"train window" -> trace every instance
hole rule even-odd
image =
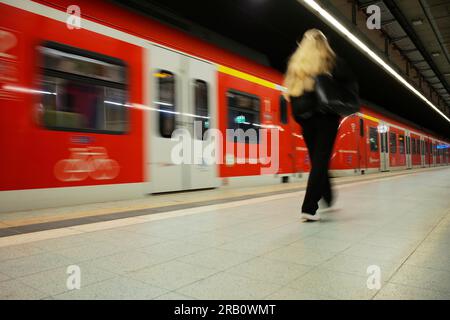
[[[411,150],[410,149],[410,139],[407,135],[405,140],[406,142],[406,154],[410,154]]]
[[[411,154],[416,154],[416,147],[415,138],[411,138]]]
[[[401,154],[405,154],[405,139],[403,135],[399,135],[399,139],[398,137],[399,143],[399,153]]]
[[[389,135],[389,151],[391,154],[395,154],[397,151],[397,138],[396,133],[391,132]]]
[[[376,128],[370,127],[369,128],[369,135],[370,151],[378,151],[378,132]]]
[[[210,122],[209,113],[208,85],[205,81],[196,79],[194,82],[194,96],[195,114],[197,118],[194,120],[201,123],[201,131],[199,130],[195,133],[197,140],[203,140],[205,132],[208,130]]]
[[[227,93],[228,115],[228,124],[227,129],[234,129],[234,133],[227,131],[227,140],[233,140],[234,142],[255,143],[259,143],[260,113],[260,101],[259,97],[245,93],[235,91],[230,89]],[[242,129],[239,131],[235,130]]]
[[[41,100],[42,124],[47,128],[59,130],[109,133],[124,133],[128,128],[127,111],[127,101],[126,66],[121,60],[53,42],[47,42],[38,48],[41,55],[41,65],[42,75],[41,88],[42,96]]]
[[[283,124],[287,124],[288,122],[288,105],[286,99],[282,96],[284,95],[280,95],[280,122]]]
[[[176,81],[175,76],[172,72],[164,70],[159,70],[152,75],[157,79],[157,98],[154,102],[159,113],[159,132],[162,137],[167,138],[171,138],[172,134],[175,129],[176,125]]]
[[[364,122],[363,118],[361,118],[359,119],[360,127],[359,125],[360,129],[360,136],[363,137],[364,137]]]

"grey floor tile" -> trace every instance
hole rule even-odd
[[[222,245],[228,242],[235,240],[235,238],[234,237],[221,234],[218,234],[214,232],[206,232],[204,233],[197,233],[183,238],[183,241],[190,243],[201,245],[218,246]]]
[[[355,275],[326,270],[326,269],[319,268],[308,273],[304,276],[293,281],[287,286],[295,289],[310,292],[314,292],[320,295],[332,297],[336,299],[348,299],[367,300],[374,296],[378,291],[374,289],[368,289],[367,284],[367,277],[363,277]]]
[[[412,287],[400,285],[398,284],[388,283],[385,284],[374,298],[376,300],[450,300],[450,293]]]
[[[282,228],[285,230],[276,229],[278,230],[272,230],[268,232],[260,234],[256,234],[247,238],[250,240],[258,242],[268,243],[274,246],[285,246],[290,244],[294,242],[307,237],[318,232],[317,230],[313,230],[301,231],[297,230],[293,231],[286,228]]]
[[[446,272],[432,269],[428,268],[418,267],[406,264],[405,263],[398,271],[390,280],[390,282],[396,284],[400,284],[408,286],[440,291],[446,292],[450,292],[450,272]]]
[[[109,256],[99,258],[91,260],[92,265],[100,269],[106,270],[118,274],[124,274],[141,269],[145,268],[162,263],[169,260],[171,258],[155,254],[147,254],[142,252],[134,251],[128,251],[114,254]]]
[[[157,300],[195,300],[194,298],[178,293],[174,291],[175,292],[170,292],[166,294],[164,294],[154,299]]]
[[[335,240],[347,242],[354,242],[359,241],[367,237],[370,232],[365,231],[361,231],[361,232],[356,230],[350,231],[351,230],[333,229],[331,228],[327,230],[324,230],[316,234],[316,237],[332,240]]]
[[[240,276],[244,276],[252,279],[284,285],[295,279],[296,279],[310,271],[311,267],[283,261],[281,261],[258,257],[231,268],[227,270],[227,273],[235,274]]]
[[[125,249],[106,241],[96,242],[79,246],[67,248],[59,250],[53,252],[71,259],[74,261],[79,262],[85,261],[118,253],[125,250]]]
[[[37,300],[46,297],[45,293],[28,286],[17,280],[13,279],[14,280],[9,280],[0,282],[0,300]]]
[[[22,277],[18,278],[19,281],[27,285],[45,293],[50,296],[52,296],[69,291],[67,284],[70,275],[66,266],[54,269],[45,271]],[[78,265],[80,269],[80,286],[82,287],[97,282],[116,277],[116,275],[110,272],[93,267],[91,263],[82,263]]]
[[[413,240],[405,238],[394,237],[370,235],[366,238],[360,241],[360,244],[365,244],[378,246],[385,247],[391,247],[401,249],[409,249],[413,250],[420,244],[420,240]]]
[[[445,235],[432,233],[419,245],[418,250],[429,250],[434,251],[439,250],[443,251],[450,246],[450,233],[448,234],[443,234]]]
[[[336,300],[333,297],[319,294],[317,292],[298,289],[288,288],[290,287],[285,287],[265,298],[268,300]]]
[[[292,243],[291,245],[306,250],[312,250],[317,251],[324,250],[332,252],[340,252],[346,249],[351,246],[352,242],[347,241],[335,240],[331,240],[312,236],[309,237],[305,238]]]
[[[139,248],[138,251],[153,255],[164,257],[168,259],[173,259],[198,252],[206,249],[208,244],[204,244],[200,245],[192,243],[182,241],[174,240],[164,240],[166,241],[153,245]]]
[[[224,270],[231,267],[242,263],[254,257],[253,255],[226,250],[214,248],[210,248],[196,253],[179,258],[176,260],[183,262],[204,267],[209,268],[220,270]]]
[[[208,277],[218,272],[216,269],[207,268],[193,265],[177,261],[171,261],[162,264],[132,272],[128,274],[128,277],[163,288],[170,290],[174,290]]]
[[[3,281],[11,279],[11,277],[6,275],[2,273],[0,273],[0,282]]]
[[[380,268],[382,281],[388,280],[401,265],[401,261],[395,261],[375,258],[371,258],[352,256],[341,253],[335,256],[320,266],[320,267],[328,270],[340,272],[353,274],[366,277],[370,275],[366,272],[370,266],[377,266]]]
[[[78,290],[74,290],[54,296],[55,299],[62,300],[97,300],[101,299],[110,300],[121,300],[125,299],[130,300],[152,299],[161,295],[167,292],[167,290],[149,285],[139,281],[124,277],[116,277],[118,278],[109,279],[83,287]]]
[[[231,237],[235,239],[245,238],[254,234],[268,233],[275,227],[269,225],[250,222],[242,224],[235,226],[225,228],[217,229],[215,231],[218,235],[222,235]]]
[[[55,251],[63,249],[75,247],[83,245],[87,245],[91,244],[95,241],[86,237],[81,234],[75,235],[52,239],[44,240],[33,242],[33,245],[47,251]]]
[[[277,260],[293,263],[309,266],[316,266],[323,263],[333,257],[337,253],[333,252],[324,250],[312,250],[289,245],[272,251],[267,254],[260,256],[262,257]]]
[[[432,251],[421,251],[417,250],[408,258],[405,264],[410,265],[421,267],[429,268],[438,270],[450,272],[450,255],[448,247],[445,255],[440,252]]]
[[[105,242],[111,243],[119,248],[123,248],[125,250],[142,248],[160,243],[163,243],[168,240],[162,238],[148,235],[138,234],[130,234],[125,238],[117,238],[105,239]]]
[[[281,247],[283,245],[279,243],[273,242],[269,240],[264,240],[258,241],[247,238],[241,239],[230,242],[223,245],[218,248],[232,251],[251,254],[252,255],[260,255],[264,254]]]
[[[23,244],[21,245],[17,245],[2,247],[0,247],[0,263],[3,261],[13,259],[29,256],[45,252],[34,244]]]
[[[282,286],[271,284],[265,282],[251,279],[226,273],[220,273],[177,290],[179,293],[199,299],[217,300],[218,299],[239,299],[237,300],[247,299],[251,300],[256,299],[262,299],[280,289]]]
[[[52,269],[62,266],[68,266],[74,263],[73,261],[63,256],[48,252],[35,255],[14,259],[4,261],[0,263],[0,272],[14,278],[22,276],[40,272]]]
[[[382,260],[391,261],[397,261],[401,262],[405,260],[412,252],[413,248],[402,248],[386,247],[374,245],[362,244],[354,244],[349,248],[342,252],[342,253],[346,255],[350,255],[364,258],[368,258],[373,259],[378,261]]]

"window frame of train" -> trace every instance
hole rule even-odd
[[[398,153],[397,152],[397,134],[394,132],[389,132],[389,153],[394,154]]]
[[[161,137],[170,139],[177,126],[176,120],[177,110],[177,79],[176,74],[168,70],[164,69],[159,69],[152,75],[158,78],[156,85],[157,98],[155,102],[156,107],[158,112],[158,132]],[[166,85],[168,84],[172,84],[171,98],[170,99],[166,97],[162,98],[161,91],[162,85]],[[170,127],[167,132],[163,130],[164,124],[167,120]],[[171,82],[167,82],[168,79]]]
[[[369,141],[370,151],[373,152],[378,152],[379,150],[379,141],[378,132],[377,128],[369,126]]]
[[[280,123],[283,124],[288,124],[288,119],[289,121],[288,114],[288,103],[282,94],[279,98],[280,108]]]
[[[252,143],[259,144],[259,133],[260,127],[254,125],[256,122],[251,123],[247,128],[243,128],[237,127],[233,124],[242,124],[243,122],[239,123],[235,121],[247,120],[245,116],[239,120],[235,120],[239,117],[244,115],[238,114],[244,110],[247,114],[251,114],[260,126],[261,122],[261,99],[259,96],[241,91],[234,89],[229,89],[226,91],[227,111],[227,122],[226,141],[233,141],[233,143],[244,143],[248,144]],[[257,110],[250,110],[250,108],[246,109],[238,106],[233,106],[231,102],[235,96],[238,97],[250,99],[253,99],[257,101]],[[256,134],[256,141],[250,141],[250,138],[247,139],[247,130],[255,128]],[[245,135],[236,135],[236,130],[243,129]],[[238,116],[230,115],[230,111],[237,111]],[[234,137],[231,140],[230,134]],[[233,131],[228,131],[229,128]],[[231,122],[232,118],[234,121]]]
[[[51,130],[119,135],[128,133],[130,129],[128,104],[127,103],[129,94],[127,82],[128,68],[125,62],[119,59],[83,49],[52,41],[45,41],[38,46],[40,61],[40,76],[39,83],[42,93],[40,100],[42,108],[42,116],[39,123],[44,127]],[[95,104],[95,108],[84,108],[83,113],[76,110],[76,100],[90,95]],[[110,115],[118,119],[119,128],[113,129],[114,124]],[[91,126],[82,126],[83,118],[85,122],[95,121]],[[57,94],[63,85],[65,90],[63,94]],[[72,88],[73,93],[67,93],[67,87]],[[50,97],[56,97],[52,104]],[[66,102],[64,106],[60,105],[62,101]],[[76,111],[64,111],[71,108]],[[53,85],[55,92],[50,90]],[[50,104],[54,109],[48,109]],[[63,110],[56,110],[63,107]],[[57,96],[62,97],[57,100]],[[98,102],[103,100],[103,104]],[[63,124],[59,123],[62,119]]]
[[[195,122],[196,121],[201,121],[202,125],[201,132],[194,133],[195,139],[200,140],[205,140],[205,132],[209,129],[210,125],[210,112],[209,89],[209,85],[207,81],[199,79],[192,79],[194,94],[193,93],[194,98],[194,110],[195,116],[200,116],[200,119],[196,118]],[[199,94],[199,88],[203,88],[205,90],[199,95],[204,97],[203,103],[199,105],[199,98],[198,100]]]
[[[399,149],[398,147],[399,151],[399,154],[403,155],[404,153],[405,155],[405,136],[400,134],[398,136],[399,145],[398,143]]]

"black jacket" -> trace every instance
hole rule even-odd
[[[308,91],[297,97],[290,97],[291,101],[292,111],[295,119],[305,119],[309,118],[316,113],[321,112],[317,97],[315,91]],[[337,58],[335,66],[331,72],[333,79],[345,87],[353,92],[358,92],[358,83],[356,77],[350,69],[344,60]]]

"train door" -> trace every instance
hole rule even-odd
[[[425,144],[424,137],[421,136],[420,139],[420,155],[421,163],[421,167],[425,167]]]
[[[411,144],[411,139],[409,131],[405,131],[406,150],[406,165],[407,169],[411,169],[412,167]]]
[[[300,171],[300,168],[296,168],[296,163],[297,163],[294,137],[292,134],[292,126],[290,122],[294,120],[289,117],[289,107],[288,103],[282,95],[278,95],[279,109],[279,115],[278,119],[279,125],[282,129],[279,133],[279,140],[280,168],[280,172],[284,174],[287,173],[297,173],[297,171]]]
[[[435,166],[436,166],[436,150],[435,141],[431,141],[431,145],[432,165]]]
[[[380,149],[380,170],[383,171],[388,171],[389,169],[389,154],[388,133],[388,128],[386,124],[381,122],[380,123],[378,129],[380,133],[381,148]]]
[[[151,79],[149,87],[150,109],[147,120],[148,128],[148,142],[149,158],[148,169],[153,193],[212,187],[216,186],[216,166],[206,164],[203,160],[201,147],[205,144],[199,134],[194,134],[194,125],[196,120],[201,132],[207,127],[216,125],[211,119],[215,119],[216,102],[214,98],[216,89],[214,66],[160,47],[152,46],[149,52],[148,58],[150,69],[147,74]],[[173,133],[178,138],[172,140]],[[180,132],[184,135],[176,135]]]
[[[188,68],[188,86],[186,89],[188,92],[189,102],[186,106],[186,112],[185,121],[195,144],[194,149],[198,151],[193,153],[195,158],[194,164],[187,166],[188,176],[186,177],[187,181],[186,188],[195,189],[215,187],[219,186],[219,182],[217,176],[217,164],[208,164],[203,157],[203,152],[210,143],[205,134],[206,130],[213,128],[218,128],[215,122],[217,118],[216,109],[217,98],[216,77],[216,66],[196,59],[190,58]]]
[[[437,163],[440,165],[444,164],[443,163],[443,159],[441,146],[441,142],[439,141],[437,141],[436,148],[437,160],[438,158]]]
[[[359,136],[357,146],[358,146],[359,164],[359,169],[361,170],[361,174],[364,174],[367,169],[367,149],[366,145],[365,128],[365,123],[363,118],[359,116]]]
[[[430,138],[426,137],[424,139],[424,151],[425,155],[424,156],[425,164],[426,168],[428,166],[430,166],[430,162],[429,147],[429,139]]]

